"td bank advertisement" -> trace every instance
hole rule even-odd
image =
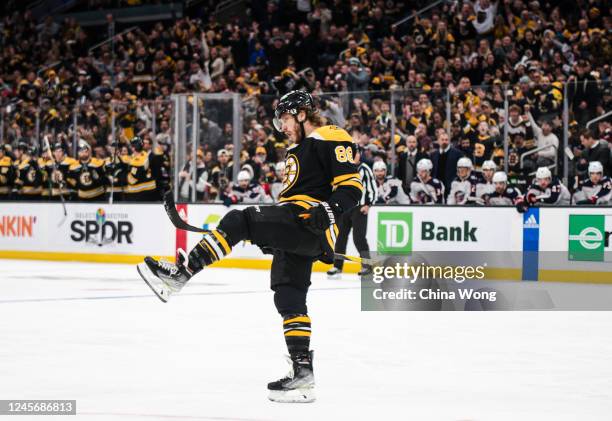
[[[469,212],[451,212],[443,208],[395,208],[391,207],[379,208],[371,208],[371,214],[368,221],[368,239],[376,239],[376,245],[370,244],[378,253],[389,254],[405,254],[418,251],[521,251],[522,245],[517,232],[522,232],[522,217],[513,209],[498,209],[493,213],[485,209],[471,208]]]

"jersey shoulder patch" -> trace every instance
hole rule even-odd
[[[93,168],[94,167],[98,168],[104,165],[104,161],[98,158],[95,158],[95,157],[91,159],[90,164]]]
[[[347,142],[352,142],[352,138],[350,134],[345,130],[337,126],[331,125],[323,126],[313,131],[308,137],[316,139],[330,141]]]
[[[74,161],[76,162],[72,162],[69,166],[69,171],[74,171],[80,168],[81,167],[81,163],[78,161]]]

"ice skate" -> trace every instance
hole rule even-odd
[[[144,262],[137,265],[138,272],[145,282],[162,302],[166,302],[170,299],[171,295],[176,294],[180,291],[191,277],[192,274],[187,267],[186,263],[188,259],[187,255],[184,250],[179,249],[177,255],[177,263],[175,264],[160,260],[159,261],[149,256],[145,257]]]
[[[335,267],[332,267],[331,269],[327,271],[327,278],[331,280],[336,280],[341,278],[342,271],[339,269]]]
[[[269,400],[282,403],[307,403],[315,401],[313,365],[312,363],[313,357],[313,350],[307,354],[291,358],[287,357],[291,367],[289,373],[284,378],[268,384],[269,394]]]
[[[373,273],[372,267],[368,265],[364,265],[360,271],[358,272],[358,276],[361,277],[367,276]]]

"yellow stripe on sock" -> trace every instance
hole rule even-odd
[[[213,230],[212,232],[215,237],[223,247],[224,250],[226,255],[230,253],[231,252],[231,248],[223,236],[217,230]]]
[[[213,249],[208,243],[206,240],[207,239],[202,239],[198,244],[201,246],[203,242],[205,244],[209,251],[209,253],[213,259],[215,261],[219,260],[219,258]],[[205,248],[204,250],[206,251]]]
[[[283,324],[286,324],[298,322],[310,323],[311,321],[311,319],[307,316],[298,316],[284,321]]]
[[[292,330],[285,333],[285,336],[294,336],[309,337],[311,336],[311,332],[305,331],[296,330]]]

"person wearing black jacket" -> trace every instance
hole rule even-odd
[[[438,143],[439,149],[433,152],[431,158],[433,165],[433,177],[438,179],[444,184],[446,192],[450,192],[451,183],[456,175],[457,165],[458,160],[463,156],[462,152],[450,144],[448,133],[440,131],[438,138]]]
[[[403,189],[408,196],[410,192],[410,185],[417,175],[416,164],[422,159],[430,157],[428,155],[423,153],[418,150],[417,140],[415,136],[411,135],[406,138],[406,150],[400,154],[398,162],[397,172],[394,176],[401,180]]]
[[[583,164],[583,166],[588,166],[588,163],[595,161],[599,161],[603,166],[604,176],[611,176],[610,149],[605,142],[597,141],[589,128],[582,131],[580,137],[581,143],[584,148],[581,155],[579,162]]]
[[[571,76],[568,81],[568,98],[577,122],[583,127],[587,122],[595,116],[597,105],[599,105],[600,99],[599,90],[595,79],[588,72],[588,64],[583,61],[579,61],[576,66],[576,74]]]

